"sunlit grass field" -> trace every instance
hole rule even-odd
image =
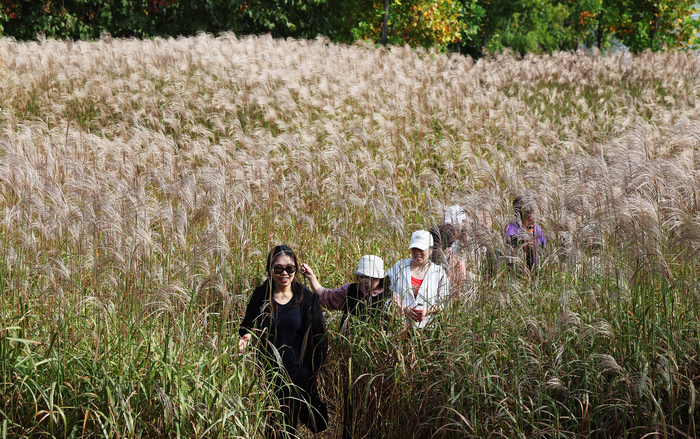
[[[384,438],[628,438],[700,436],[700,285],[698,281],[700,240],[700,60],[691,53],[602,56],[573,53],[519,57],[506,53],[478,60],[407,48],[335,45],[326,40],[304,41],[202,36],[196,38],[81,42],[0,40],[0,435],[4,438],[240,438],[262,437],[266,418],[277,410],[268,384],[251,354],[237,355],[238,326],[251,289],[263,280],[265,257],[274,244],[288,243],[328,287],[350,281],[360,255],[372,253],[383,257],[387,267],[407,256],[410,232],[442,222],[446,205],[461,204],[471,218],[482,208],[494,217],[490,245],[503,252],[502,229],[512,216],[511,201],[521,193],[535,200],[549,246],[537,275],[499,265],[495,276],[455,293],[432,329],[416,335],[357,323],[348,335],[338,335],[338,314],[326,314],[332,344],[320,387],[331,411],[331,429],[316,437],[339,438],[344,382],[352,385],[355,437]]]

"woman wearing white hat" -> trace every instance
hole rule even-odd
[[[344,311],[344,316],[341,323],[341,329],[350,315],[366,318],[379,316],[383,319],[389,318],[384,312],[384,303],[389,296],[389,281],[383,268],[383,261],[380,257],[373,255],[366,255],[361,257],[358,265],[358,269],[354,271],[357,281],[353,283],[347,283],[336,289],[324,288],[319,282],[310,266],[304,263],[300,264],[300,273],[310,281],[312,291],[318,294],[321,306],[327,309]]]
[[[425,327],[439,309],[441,305],[441,301],[449,297],[450,282],[443,268],[438,264],[430,262],[430,254],[434,243],[432,235],[427,230],[418,230],[412,234],[409,246],[411,253],[411,258],[398,261],[388,272],[387,276],[391,281],[394,301],[405,318],[406,328],[413,324],[419,328]]]
[[[354,271],[356,278],[356,283],[347,283],[336,289],[324,288],[317,279],[311,267],[304,263],[300,264],[300,273],[310,281],[312,291],[318,294],[320,305],[327,309],[342,310],[344,314],[340,327],[342,332],[347,329],[346,323],[350,315],[357,317],[366,321],[374,319],[382,325],[387,323],[390,316],[385,310],[385,306],[391,297],[391,291],[389,287],[389,280],[383,268],[383,260],[376,255],[365,255],[360,258],[357,270]],[[341,380],[344,394],[343,438],[359,437],[354,430],[353,421],[353,407],[351,395],[351,383]],[[358,363],[348,363],[347,367],[352,367]]]

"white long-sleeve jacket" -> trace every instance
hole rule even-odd
[[[391,280],[391,288],[393,292],[394,299],[400,307],[402,314],[405,307],[413,307],[418,303],[422,303],[425,311],[431,308],[436,309],[442,308],[442,302],[449,297],[450,285],[449,280],[444,270],[440,265],[431,262],[427,272],[421,285],[416,294],[411,286],[411,281],[410,264],[413,258],[408,258],[397,262],[387,273]],[[424,317],[421,322],[414,322],[405,317],[407,326],[412,323],[421,328],[425,327],[432,320],[432,315]]]

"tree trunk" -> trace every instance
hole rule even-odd
[[[388,28],[389,10],[390,0],[384,0],[384,4],[385,12],[383,20],[382,28],[381,43],[382,45],[386,46],[388,34]]]
[[[658,31],[660,8],[657,8],[655,3],[652,9],[652,13],[654,14],[654,18],[652,27],[650,32],[651,48],[653,50],[655,50],[655,38]]]
[[[603,29],[603,12],[602,8],[598,15],[598,20],[597,39],[597,43],[598,49],[602,52]]]

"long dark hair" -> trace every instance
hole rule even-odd
[[[447,251],[458,238],[453,224],[448,224],[444,223],[431,227],[430,232],[433,237],[433,240],[435,244],[432,250],[430,258],[432,262],[439,264],[446,268],[448,267]]]
[[[528,199],[525,195],[519,195],[512,201],[513,208],[517,221],[521,224],[524,217],[532,217],[535,212],[535,207],[533,204],[532,200]]]
[[[280,256],[287,255],[293,259],[295,268],[296,268],[294,280],[292,281],[291,288],[293,295],[291,302],[290,300],[291,307],[297,307],[303,300],[303,286],[297,279],[297,275],[299,272],[299,266],[297,257],[293,250],[289,246],[283,245],[278,245],[273,248],[268,255],[267,260],[266,271],[268,275],[268,279],[265,281],[268,285],[268,289],[271,306],[274,306],[273,293],[272,267],[272,263]]]

